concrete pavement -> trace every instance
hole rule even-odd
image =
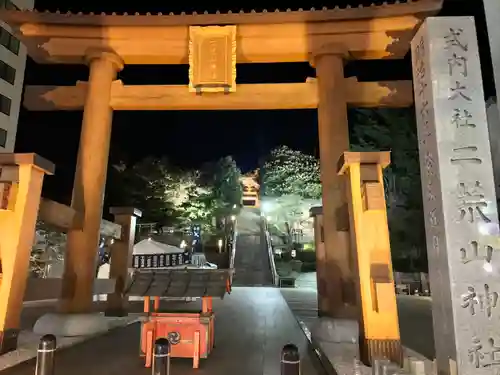
[[[297,345],[301,351],[302,361],[302,373],[309,375],[325,375],[315,356],[309,352],[306,339],[278,289],[274,288],[234,288],[232,294],[221,300],[214,300],[214,310],[216,314],[216,329],[215,334],[216,346],[209,358],[201,361],[200,369],[192,369],[192,361],[185,359],[174,359],[172,363],[171,374],[194,375],[280,375],[280,355],[283,345],[291,342]],[[100,337],[57,352],[56,357],[56,374],[65,375],[134,375],[151,374],[151,369],[143,368],[143,360],[139,358],[139,324],[134,324],[126,328],[119,329]],[[1,371],[2,375],[30,375],[34,373],[35,361],[31,360],[15,367]],[[196,307],[196,303],[188,303],[185,308]],[[163,308],[170,309],[167,302],[162,304]]]
[[[397,297],[398,311],[401,339],[404,346],[416,352],[430,360],[435,359],[435,353],[433,329],[431,299],[427,297],[409,296],[401,295]],[[300,275],[296,282],[297,288],[281,290],[284,297],[291,309],[300,320],[307,324],[311,324],[317,317],[317,305],[316,274],[313,272]]]
[[[37,349],[39,342],[41,336],[33,332],[33,327],[38,318],[48,313],[55,312],[56,308],[56,304],[48,300],[44,301],[32,302],[25,304],[21,314],[21,331],[18,338],[18,349],[0,356],[0,371],[36,357]],[[137,312],[142,311],[143,303],[131,304],[131,313],[128,317],[116,318],[103,318],[107,325],[108,329],[112,329],[125,326],[139,318]],[[68,337],[57,337],[59,347],[67,347],[84,341],[96,336],[94,335],[84,335],[86,336]],[[102,311],[106,307],[101,303],[94,303],[94,308],[96,312]]]

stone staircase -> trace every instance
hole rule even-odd
[[[273,286],[273,280],[264,230],[261,225],[261,219],[259,214],[254,210],[248,209],[244,209],[237,219],[237,229],[238,235],[236,243],[235,261],[234,262],[235,274],[233,280],[233,286]]]

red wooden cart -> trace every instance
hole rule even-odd
[[[131,296],[144,296],[144,310],[146,317],[141,326],[140,349],[141,356],[145,357],[145,367],[152,367],[154,344],[157,338],[167,338],[171,345],[171,357],[188,358],[193,358],[193,368],[199,368],[200,358],[206,359],[214,347],[215,337],[215,331],[214,327],[215,315],[212,308],[213,297],[223,298],[226,293],[230,293],[232,270],[190,269],[175,269],[171,270],[139,270],[134,272],[131,282],[128,287],[127,294]],[[161,297],[201,297],[201,309],[193,312],[178,311],[164,312],[159,311]],[[153,297],[154,303],[153,311],[150,310],[151,304],[151,297]]]

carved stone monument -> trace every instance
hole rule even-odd
[[[498,301],[500,285],[497,251],[490,244],[488,238],[498,234],[498,223],[490,148],[475,23],[472,17],[427,18],[412,42],[413,73],[427,242],[438,374],[449,374],[456,368],[459,374],[496,374],[500,372],[500,341]]]
[[[226,26],[191,26],[189,33],[190,37],[189,48],[189,90],[200,94],[203,92],[223,92],[225,93],[234,92],[236,88],[236,26],[232,25]]]

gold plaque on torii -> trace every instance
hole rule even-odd
[[[191,26],[189,32],[190,36],[189,49],[189,91],[198,93],[207,92],[223,92],[227,93],[236,91],[236,26],[231,25],[227,26]]]

